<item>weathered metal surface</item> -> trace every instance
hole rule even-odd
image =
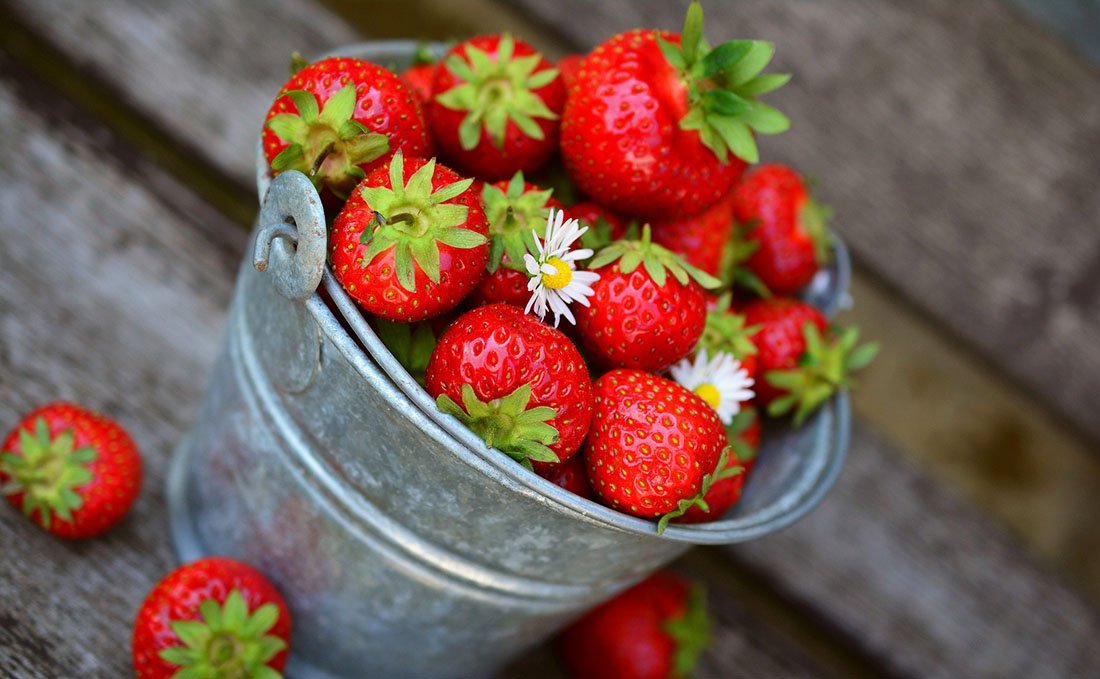
[[[291,174],[261,188],[265,198],[250,255],[240,271],[229,320],[228,337],[196,423],[175,454],[168,493],[173,539],[182,561],[217,552],[246,560],[263,569],[283,590],[295,618],[292,677],[481,676],[546,637],[587,608],[630,585],[695,544],[732,543],[769,534],[797,520],[820,501],[838,475],[848,443],[849,412],[846,395],[834,399],[800,431],[772,429],[741,501],[724,520],[696,526],[672,526],[659,537],[652,522],[627,516],[574,495],[523,469],[444,413],[393,358],[319,258],[301,253],[324,252],[323,214],[315,190],[305,178]],[[847,260],[838,241],[834,268],[814,285],[818,304],[832,309],[847,282]],[[384,62],[397,61],[369,45],[340,51]],[[325,294],[305,295],[305,286],[322,276]],[[291,221],[306,226],[295,235],[286,231]]]

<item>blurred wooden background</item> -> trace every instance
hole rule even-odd
[[[854,308],[846,317],[886,347],[855,396],[855,434],[848,465],[835,491],[814,514],[781,534],[742,546],[694,551],[677,566],[708,583],[720,626],[699,677],[824,676],[1095,676],[1100,665],[1100,536],[1092,520],[1100,511],[1100,189],[1100,13],[1095,3],[979,0],[740,0],[735,3],[705,2],[709,37],[761,37],[777,43],[777,68],[795,75],[775,101],[795,122],[790,133],[763,141],[762,156],[794,164],[812,176],[855,255]],[[508,29],[553,57],[587,49],[614,32],[638,25],[678,29],[686,2],[647,0],[484,0],[173,1],[0,2],[0,123],[6,134],[0,180],[0,426],[48,399],[70,398],[115,415],[134,433],[148,464],[148,484],[133,515],[101,541],[61,544],[0,506],[0,677],[128,677],[130,623],[146,591],[174,564],[163,526],[163,470],[172,445],[189,421],[221,339],[225,307],[256,205],[251,158],[262,115],[285,77],[289,52],[312,53],[369,37],[455,38]],[[549,648],[539,649],[506,673],[510,676],[560,676]]]

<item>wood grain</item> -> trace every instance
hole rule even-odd
[[[820,196],[835,207],[835,224],[860,260],[897,290],[951,330],[1096,441],[1100,441],[1100,421],[1094,414],[1100,393],[1100,237],[1095,216],[1100,213],[1100,70],[1014,9],[996,0],[970,1],[962,12],[956,2],[748,0],[706,5],[708,36],[763,37],[778,44],[774,70],[794,73],[794,80],[770,100],[793,117],[791,132],[761,141],[764,157],[794,164],[816,179]],[[679,29],[684,4],[611,0],[518,0],[518,4],[586,50],[616,32],[639,25]]]

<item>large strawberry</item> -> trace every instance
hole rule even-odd
[[[701,588],[692,586],[670,572],[661,571],[589,612],[565,630],[559,639],[559,648],[564,663],[576,679],[682,679],[690,675],[699,654],[709,642],[705,596]]]
[[[681,359],[693,350],[703,330],[706,316],[706,303],[703,286],[714,287],[720,284],[716,279],[684,262],[679,256],[653,243],[648,226],[643,229],[642,240],[616,242],[597,253],[588,266],[601,276],[592,286],[591,305],[577,308],[577,326],[585,347],[601,364],[611,367],[626,367],[656,372]]]
[[[414,93],[393,73],[372,63],[351,58],[329,58],[299,70],[281,89],[267,115],[263,133],[264,154],[273,171],[297,170],[309,175],[328,204],[338,206],[338,202],[328,198],[329,193],[342,201],[366,175],[384,163],[399,149],[411,157],[431,157],[433,149],[421,107]]]
[[[332,271],[345,289],[366,311],[391,321],[415,321],[436,316],[450,310],[475,288],[488,260],[488,230],[480,200],[469,190],[473,180],[463,178],[434,160],[406,159],[398,152],[388,166],[380,167],[363,181],[344,206],[329,231]]]
[[[858,332],[856,328],[832,328],[819,310],[803,302],[788,298],[774,298],[750,303],[743,310],[747,324],[761,327],[752,339],[758,350],[759,373],[762,378],[757,383],[758,400],[773,417],[795,410],[794,423],[800,424],[827,399],[835,393],[851,386],[850,373],[863,368],[871,362],[878,350],[876,342],[857,347]]]
[[[121,426],[106,417],[69,403],[50,403],[28,414],[6,439],[0,452],[0,490],[10,502],[47,531],[64,538],[87,538],[103,533],[123,517],[134,502],[142,483],[141,459],[133,442]]]
[[[274,586],[256,568],[227,558],[213,557],[182,566],[161,580],[146,598],[136,618],[132,641],[132,656],[137,679],[233,678],[246,679],[281,679],[290,639],[291,620],[285,602]]]
[[[604,374],[594,384],[596,404],[591,430],[584,448],[590,485],[606,505],[627,513],[648,518],[663,517],[657,530],[662,531],[668,519],[682,514],[686,508],[700,499],[714,479],[706,478],[726,465],[727,433],[713,408],[699,396],[676,383],[642,371],[617,369]]]
[[[534,465],[541,469],[570,457],[580,446],[589,430],[593,408],[592,385],[583,359],[565,335],[512,305],[494,304],[476,308],[460,317],[441,337],[427,367],[427,390],[438,402],[440,409],[455,416],[484,439],[489,444],[528,466]]]
[[[788,75],[759,75],[774,53],[772,44],[756,41],[730,41],[711,49],[703,38],[702,10],[696,1],[688,9],[682,35],[657,30],[636,30],[614,36],[594,49],[584,60],[569,93],[562,119],[562,157],[575,184],[585,193],[618,210],[649,219],[679,219],[699,214],[729,193],[747,162],[757,162],[757,153],[753,133],[778,133],[788,128],[789,121],[775,109],[757,101],[756,97],[786,83]]]
[[[506,179],[518,171],[532,172],[542,166],[557,148],[560,116],[565,100],[565,89],[557,70],[530,46],[506,33],[502,35],[479,36],[458,44],[447,53],[437,69],[433,85],[434,98],[429,110],[429,119],[433,135],[445,159],[459,169],[490,181]]]
[[[530,296],[524,262],[524,254],[537,252],[534,237],[535,232],[541,237],[545,232],[550,209],[562,207],[552,196],[552,192],[525,181],[522,171],[516,173],[510,180],[484,185],[481,195],[487,218],[491,243],[486,271],[471,299],[473,304],[505,303],[524,308]]]
[[[747,227],[746,237],[756,245],[745,265],[774,293],[780,295],[792,294],[803,288],[826,261],[829,243],[825,223],[830,211],[813,200],[802,177],[791,168],[778,164],[767,164],[753,169],[733,193],[733,208],[736,219]]]
[[[655,221],[651,223],[654,242],[683,256],[687,262],[713,276],[718,276],[721,272],[725,259],[726,250],[729,246],[733,229],[732,203],[731,196],[727,196],[701,214],[687,218]]]

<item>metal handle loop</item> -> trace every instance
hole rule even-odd
[[[310,297],[319,286],[324,269],[327,243],[327,230],[324,212],[319,195],[309,179],[301,172],[287,171],[275,176],[268,189],[261,208],[253,258],[254,267],[261,272],[269,272],[279,293],[291,301],[302,301]]]

